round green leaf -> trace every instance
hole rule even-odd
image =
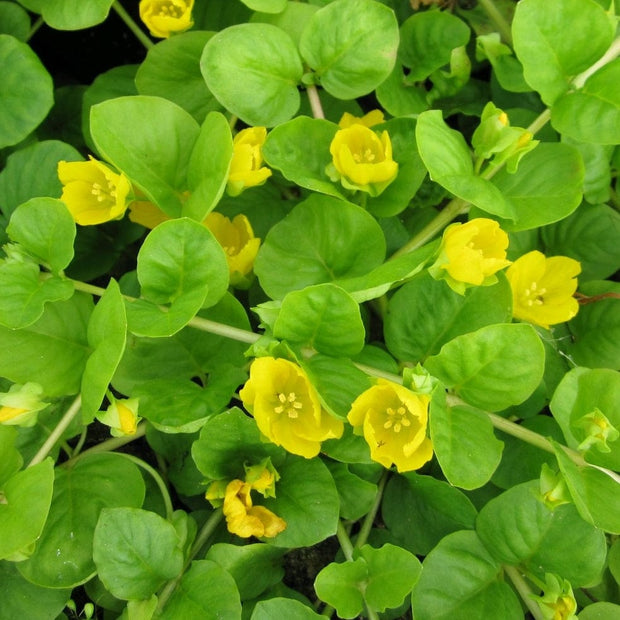
[[[201,620],[219,620],[223,618],[230,620],[241,620],[241,604],[239,594],[233,578],[229,573],[214,562],[207,560],[193,562],[190,569],[183,577],[164,609],[164,615],[167,620],[186,620],[190,618],[201,618]]]
[[[258,11],[268,13],[280,13],[286,8],[287,0],[241,0],[245,5],[254,11]]]
[[[523,614],[520,603],[511,587],[500,577],[501,565],[495,561],[483,545],[475,532],[459,531],[446,536],[430,553],[424,560],[422,574],[413,589],[412,600],[412,609],[416,620],[462,620],[488,617],[489,609],[498,618],[505,620],[522,620]]]
[[[54,482],[54,463],[50,457],[34,466],[17,473],[2,484],[2,495],[4,499],[0,504],[0,530],[3,534],[0,540],[0,560],[22,553],[29,554],[30,548],[40,536],[46,521],[50,507]]]
[[[316,73],[323,88],[332,95],[341,99],[353,99],[369,93],[389,76],[394,66],[399,42],[398,22],[392,10],[375,0],[336,0],[319,10],[312,16],[301,37],[300,50],[305,61]]]
[[[289,35],[275,26],[269,24],[247,23],[229,27],[214,35],[206,45],[200,63],[202,73],[208,87],[222,105],[249,125],[260,126],[275,126],[292,118],[299,108],[300,98],[297,88],[303,73],[301,61],[295,45]]]
[[[27,41],[31,26],[30,18],[27,12],[20,6],[12,2],[2,1],[0,4],[0,34],[5,34],[10,35],[23,42]]]
[[[140,600],[149,598],[153,594],[167,581],[179,575],[183,567],[183,554],[180,548],[180,540],[172,524],[155,513],[140,509],[119,507],[102,509],[94,532],[93,545],[93,557],[99,577],[109,591],[117,598],[127,600],[136,599]]]
[[[28,136],[46,117],[53,104],[53,83],[49,74],[37,56],[28,45],[9,35],[0,34],[0,64],[3,68],[3,76],[0,85],[0,148],[16,144]]]
[[[14,474],[20,470],[24,460],[20,452],[15,445],[15,441],[17,436],[17,427],[13,426],[3,425],[0,428],[0,486]]]
[[[274,337],[293,343],[310,346],[320,353],[337,357],[350,357],[360,352],[364,345],[365,331],[358,305],[346,291],[331,283],[325,283],[290,292],[284,298],[277,318],[273,328]]]
[[[114,0],[89,0],[89,2],[84,2],[81,0],[47,0],[42,5],[42,16],[45,22],[54,29],[61,30],[78,30],[88,28],[104,22],[107,17]]]
[[[214,33],[202,31],[189,31],[161,41],[148,51],[147,55],[136,73],[135,82],[139,94],[162,97],[175,103],[191,114],[201,124],[209,111],[221,110],[221,106],[207,87],[200,70],[200,60],[203,49]]]
[[[580,611],[579,616],[580,620],[616,620],[620,614],[620,605],[608,602],[599,602],[588,605]]]
[[[476,531],[489,552],[499,562],[514,565],[522,564],[541,578],[547,573],[557,574],[570,581],[574,587],[596,583],[605,563],[606,555],[605,533],[582,520],[573,504],[560,505],[551,511],[539,497],[539,482],[535,480],[515,486],[488,502],[481,510],[476,521]],[[585,555],[583,549],[589,549]]]
[[[120,455],[108,453],[85,456],[67,468],[57,468],[52,503],[46,523],[33,554],[29,559],[19,564],[19,571],[31,582],[51,588],[68,588],[85,582],[95,574],[95,565],[92,558],[93,534],[102,508],[123,506],[138,507],[143,503],[145,490],[144,483],[138,467]]]
[[[313,611],[312,608],[294,599],[279,597],[259,601],[255,607],[250,620],[271,620],[274,618],[286,618],[289,620],[321,620],[322,616]]]
[[[19,206],[13,213],[7,232],[12,240],[22,245],[28,252],[42,263],[50,267],[54,273],[58,273],[68,265],[74,256],[73,245],[76,232],[75,222],[63,202],[50,198],[34,198]]]
[[[440,353],[427,359],[424,365],[429,372],[469,404],[484,410],[499,411],[522,402],[534,391],[542,379],[544,368],[544,348],[535,330],[529,324],[498,324],[484,327],[474,332],[458,336],[442,347]]]
[[[351,472],[347,464],[330,461],[325,462],[335,482],[340,498],[340,514],[342,518],[347,519],[356,520],[360,519],[369,512],[373,505],[377,495],[377,485],[362,478]]]
[[[332,562],[321,570],[317,576],[314,585],[315,590],[320,599],[334,607],[337,611],[339,617],[347,619],[359,617],[364,608],[364,597],[361,590],[361,585],[367,580],[367,565],[363,558],[359,557],[355,560],[342,563]]]
[[[358,206],[326,196],[312,195],[293,209],[289,215],[270,230],[256,258],[254,269],[265,292],[274,299],[283,298],[287,293],[310,285],[363,275],[383,262],[385,254],[385,240],[382,230],[374,218]]]

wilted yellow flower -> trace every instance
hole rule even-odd
[[[23,385],[14,385],[5,393],[0,393],[0,424],[11,425],[17,425],[25,427],[35,426],[38,412],[48,406],[49,403],[42,402],[40,398],[43,392],[42,388],[39,384],[33,383],[27,383]]]
[[[139,400],[136,398],[129,399],[123,399],[113,400],[105,412],[100,412],[96,417],[102,423],[110,427],[111,435],[116,437],[136,434],[137,425],[141,418],[138,416]]]
[[[322,441],[332,438],[338,438],[343,434],[344,423],[322,410],[318,395],[305,373],[299,366],[285,359],[269,357],[260,357],[252,362],[249,379],[239,393],[244,405],[254,417],[261,432],[276,445],[280,445],[291,453],[311,458],[319,453]]]
[[[211,231],[225,252],[230,274],[230,281],[232,285],[243,284],[246,276],[252,271],[255,259],[261,242],[260,238],[255,237],[250,222],[244,214],[237,214],[232,220],[218,212],[210,212],[204,220],[205,226]]]
[[[252,536],[261,537],[274,537],[286,528],[286,522],[269,510],[261,506],[253,506],[250,494],[252,488],[249,483],[236,479],[227,484],[223,506],[223,513],[226,519],[228,531],[245,539]]]
[[[573,297],[578,285],[576,277],[581,271],[580,262],[564,256],[547,257],[539,251],[532,251],[522,256],[513,263],[506,272],[513,293],[513,317],[547,328],[552,325],[571,320],[577,313],[579,308],[577,300]]]
[[[344,129],[356,124],[359,124],[367,127],[371,127],[384,122],[384,115],[383,111],[377,109],[369,112],[361,117],[357,117],[347,112],[344,113],[339,122],[339,128]]]
[[[354,431],[363,435],[370,448],[370,458],[388,468],[394,463],[400,473],[418,469],[432,458],[433,451],[430,439],[426,437],[428,418],[429,397],[424,394],[416,394],[401,385],[379,378],[376,384],[358,396],[355,400],[347,417],[349,421],[354,427]]]
[[[262,147],[266,139],[267,131],[265,127],[251,127],[242,130],[236,134],[233,140],[233,155],[230,167],[227,185],[227,193],[232,196],[237,196],[246,188],[262,185],[272,174],[271,170],[263,165]]]
[[[392,145],[388,134],[385,130],[379,135],[366,126],[356,123],[348,127],[337,131],[330,145],[330,152],[332,156],[332,164],[328,166],[326,172],[333,181],[340,181],[345,188],[353,190],[361,190],[367,192],[372,196],[377,196],[396,178],[398,171],[398,163],[392,159]]]
[[[445,279],[450,286],[457,292],[463,294],[468,285],[476,285],[491,284],[496,281],[493,274],[509,265],[510,261],[506,260],[506,250],[509,244],[509,238],[496,221],[485,218],[476,218],[464,223],[456,223],[449,226],[444,231],[438,259],[429,270],[432,276],[438,279]]]
[[[194,0],[141,0],[139,5],[140,17],[151,33],[154,37],[167,38],[173,33],[183,32],[192,26],[193,22],[191,13],[194,5]]]
[[[63,191],[61,199],[66,205],[76,222],[81,225],[94,225],[121,218],[124,214],[127,207],[127,197],[131,189],[128,179],[122,174],[117,174],[104,164],[89,156],[89,161],[75,162],[59,161],[58,166],[58,176],[63,186]]]

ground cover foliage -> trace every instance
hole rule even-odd
[[[620,616],[620,321],[618,175],[620,161],[620,41],[617,36],[618,3],[611,0],[195,0],[13,0],[0,2],[0,421],[0,619],[112,618],[393,618],[610,619]],[[93,76],[77,82],[35,46],[37,31],[83,36],[109,25],[110,62]],[[131,36],[142,47],[134,64],[112,61],[112,44]]]

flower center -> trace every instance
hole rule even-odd
[[[411,421],[408,416],[406,407],[402,405],[394,409],[389,406],[386,410],[388,418],[382,426],[386,429],[392,429],[394,433],[399,433],[403,427],[408,427],[411,425]]]
[[[116,195],[117,197],[116,187],[109,181],[107,181],[107,186],[105,187],[98,183],[93,183],[91,191],[92,195],[95,196],[98,202],[102,202],[107,201],[112,203],[116,203]]]
[[[274,413],[279,414],[285,413],[289,418],[294,419],[298,417],[300,411],[303,407],[303,403],[297,400],[296,394],[291,391],[288,395],[281,393],[277,394],[277,399],[281,404],[274,407]]]
[[[523,305],[530,307],[537,305],[544,305],[544,296],[547,292],[545,288],[541,288],[539,289],[537,284],[535,281],[531,283],[530,287],[525,289],[522,296],[523,301]]]
[[[356,152],[352,154],[354,159],[358,163],[373,163],[377,157],[371,148],[367,148],[362,152]]]
[[[183,14],[183,10],[180,6],[176,5],[169,4],[165,4],[160,6],[158,15],[164,17],[181,18]]]

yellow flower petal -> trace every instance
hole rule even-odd
[[[149,201],[143,200],[133,201],[129,206],[129,219],[134,222],[139,224],[151,230],[161,223],[170,219],[170,217],[158,207]]]
[[[191,27],[193,23],[191,12],[194,4],[194,0],[141,0],[139,5],[140,17],[153,36],[161,38],[168,38],[172,33],[176,33],[184,31]]]
[[[230,167],[227,188],[227,193],[232,196],[238,196],[244,189],[263,184],[272,174],[271,170],[263,166],[262,147],[266,139],[267,131],[265,127],[250,127],[238,132],[233,141],[233,156]]]
[[[367,127],[371,127],[384,122],[384,115],[383,111],[377,109],[369,112],[361,117],[357,117],[347,112],[344,113],[339,122],[339,126],[341,129],[345,129],[355,124],[359,124]]]

